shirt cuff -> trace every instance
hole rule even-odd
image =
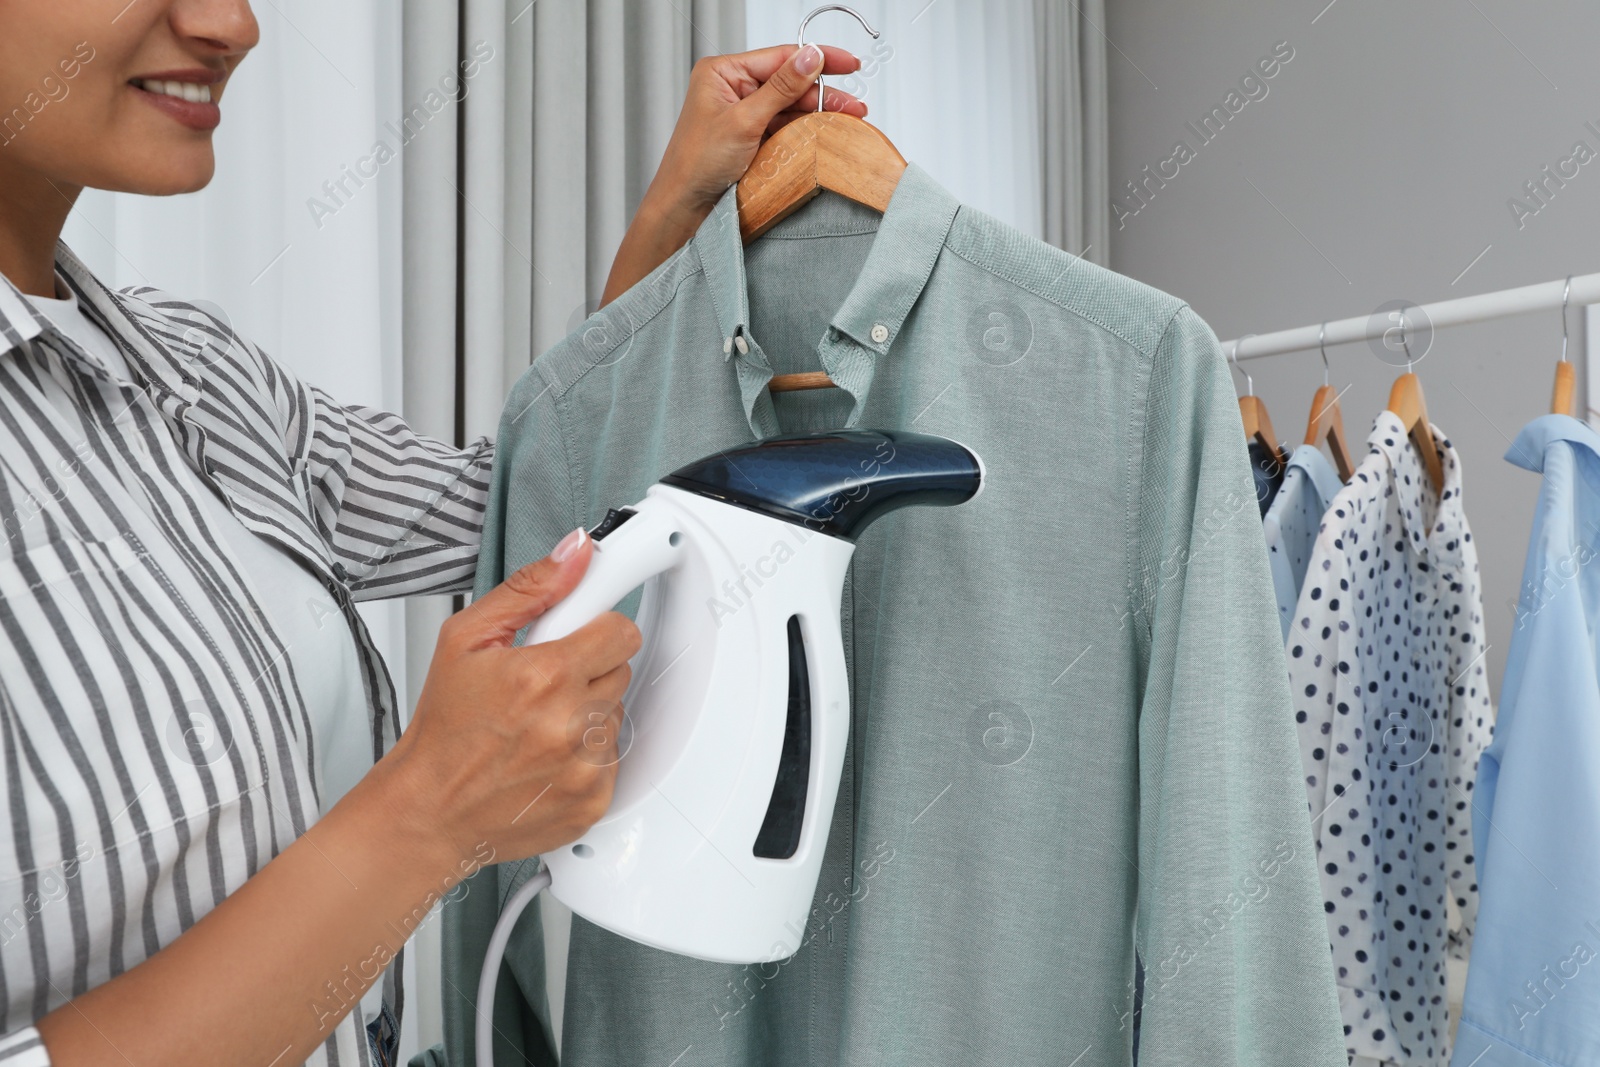
[[[51,1067],[51,1059],[36,1028],[30,1027],[0,1036],[0,1067]]]

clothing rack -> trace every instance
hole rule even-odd
[[[1405,308],[1405,325],[1409,330],[1426,323],[1435,328],[1473,323],[1528,313],[1562,308],[1565,291],[1567,305],[1600,304],[1600,273],[1571,276],[1569,293],[1564,279]],[[1245,360],[1304,351],[1317,352],[1322,344],[1329,346],[1378,338],[1398,324],[1380,315],[1366,315],[1225,341],[1222,348],[1230,360]]]

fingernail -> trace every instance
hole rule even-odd
[[[563,538],[553,550],[550,557],[557,563],[565,561],[578,549],[586,538],[587,534],[584,528],[580,527],[575,529]]]
[[[808,44],[797,52],[794,61],[796,70],[803,75],[808,75],[822,66],[823,54],[816,44]]]

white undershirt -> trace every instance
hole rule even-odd
[[[372,766],[370,715],[353,636],[334,600],[311,572],[283,550],[244,527],[215,489],[187,465],[176,464],[215,534],[230,554],[285,646],[312,725],[322,810],[326,812]],[[73,292],[58,278],[56,291],[70,294],[64,300],[28,296],[30,303],[114,376],[125,382],[136,380],[120,350],[106,332],[83,313]]]
[[[133,376],[123,355],[108,335],[84,315],[74,293],[68,288],[66,299],[51,299],[33,296],[26,297],[34,307],[121,381],[133,381]],[[57,278],[57,292],[62,291],[63,283]]]

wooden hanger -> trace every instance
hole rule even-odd
[[[1398,312],[1400,338],[1408,360],[1406,373],[1397,378],[1391,390],[1387,410],[1399,418],[1415,448],[1436,491],[1442,493],[1444,479],[1420,380],[1411,369],[1411,362],[1406,332],[1405,314],[1403,309]]]
[[[1551,406],[1551,413],[1573,416],[1574,412],[1575,380],[1575,372],[1573,366],[1569,361],[1563,360],[1557,366]]]
[[[1285,459],[1282,445],[1278,442],[1269,415],[1262,400],[1252,394],[1239,398],[1240,411],[1247,439],[1254,439],[1273,454],[1281,459]]]
[[[818,112],[792,120],[767,139],[738,183],[736,196],[742,240],[749,244],[825,189],[884,213],[907,164],[889,139],[869,123],[848,114],[823,112],[824,85],[818,75]],[[774,375],[767,386],[772,393],[835,386],[825,371]],[[804,30],[811,19],[825,10],[839,10],[854,16],[874,39],[880,36],[858,12],[837,3],[812,10],[800,24],[799,44],[805,48]]]
[[[1395,380],[1388,401],[1387,410],[1399,418],[1418,453],[1437,492],[1443,492],[1444,477],[1431,427],[1420,380],[1415,373],[1409,371]]]
[[[1246,379],[1247,393],[1239,398],[1239,408],[1247,441],[1254,440],[1267,450],[1282,464],[1287,465],[1287,454],[1276,435],[1271,420],[1264,403],[1253,391],[1253,378],[1239,366],[1237,358],[1237,343],[1229,359]]]
[[[1566,314],[1570,292],[1571,275],[1566,280],[1561,311],[1562,317],[1563,342],[1561,357],[1557,365],[1551,407],[1551,414],[1574,415],[1575,377],[1574,367],[1567,357],[1568,338]]]
[[[1347,441],[1337,393],[1328,382],[1329,367],[1325,347],[1325,323],[1319,335],[1319,345],[1325,369],[1325,381],[1314,394],[1304,444],[1319,446],[1326,442],[1341,481],[1348,482],[1353,475],[1354,465]]]
[[[865,120],[839,112],[817,112],[790,121],[765,142],[738,183],[737,200],[742,240],[750,243],[826,189],[883,213],[907,164],[888,138]]]

